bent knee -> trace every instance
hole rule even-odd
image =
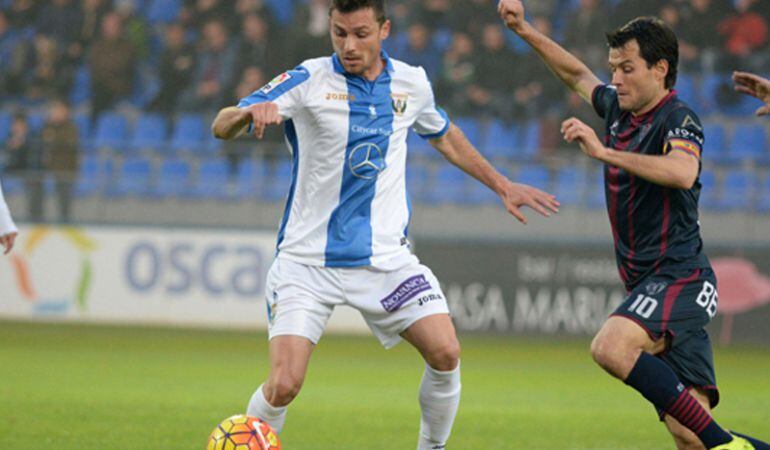
[[[593,360],[602,368],[613,375],[620,378],[625,378],[632,369],[642,350],[636,346],[628,345],[624,340],[619,340],[600,334],[595,337],[591,344],[590,350]]]
[[[452,340],[434,349],[426,356],[427,362],[432,368],[438,371],[450,371],[456,369],[459,363],[461,350],[458,340]]]
[[[292,402],[298,395],[302,387],[303,382],[301,378],[296,377],[289,375],[284,375],[278,374],[267,383],[265,395],[266,399],[272,406],[277,407],[285,406]]]

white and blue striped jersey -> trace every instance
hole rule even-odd
[[[375,82],[347,73],[336,56],[307,60],[298,67],[279,76],[262,88],[239,102],[241,108],[267,101],[275,102],[285,120],[286,141],[293,158],[291,185],[278,237],[278,257],[309,265],[336,267],[372,266],[387,269],[403,263],[405,258],[413,259],[407,239],[411,208],[406,187],[405,168],[407,150],[406,139],[410,127],[426,140],[442,136],[449,130],[450,122],[445,112],[436,106],[431,85],[424,70],[390,58],[383,52],[386,68]]]

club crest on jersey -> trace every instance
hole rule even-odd
[[[288,71],[276,77],[263,87],[260,90],[261,93],[266,94],[270,93],[272,91],[277,87],[292,78]]]
[[[408,94],[401,94],[393,93],[391,95],[393,112],[398,116],[402,116],[407,109],[408,103]]]

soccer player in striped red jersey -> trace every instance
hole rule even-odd
[[[535,50],[556,76],[593,106],[606,123],[603,142],[591,128],[574,117],[564,122],[561,130],[567,142],[576,142],[585,154],[604,163],[605,189],[620,275],[628,291],[626,300],[605,323],[593,341],[591,350],[594,360],[608,372],[639,392],[654,405],[680,450],[711,449],[727,450],[770,449],[766,443],[725,431],[712,419],[711,410],[719,402],[710,341],[704,328],[717,312],[716,279],[703,249],[698,219],[699,178],[704,141],[702,126],[698,117],[676,94],[674,88],[677,73],[678,43],[676,36],[661,20],[649,17],[638,18],[608,34],[611,85],[603,85],[586,65],[526,22],[521,0],[500,0],[498,10],[505,23]]]

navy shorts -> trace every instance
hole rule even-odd
[[[712,347],[708,334],[704,328],[716,314],[718,297],[716,290],[717,284],[715,274],[710,268],[700,269],[683,269],[675,268],[661,271],[644,279],[629,295],[612,315],[625,317],[637,323],[656,341],[664,337],[666,341],[666,349],[657,356],[667,362],[685,386],[702,389],[708,394],[712,409],[719,403],[719,394],[716,384]]]

